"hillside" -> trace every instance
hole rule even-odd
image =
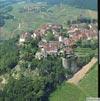
[[[88,0],[64,0],[67,4],[75,6],[79,8],[87,9],[96,10],[97,10],[97,0],[90,0],[92,1]]]
[[[96,6],[97,1],[91,0],[91,2],[88,0],[0,0],[0,59],[0,101],[85,101],[87,97],[97,97],[98,81],[97,74],[98,76],[97,55],[97,49],[98,45],[97,38],[98,33],[97,14]],[[71,79],[75,82],[67,82]]]
[[[92,18],[97,18],[97,13],[95,11],[82,9],[74,7],[67,5],[62,5],[62,7],[61,7],[58,5],[52,6],[44,4],[46,3],[41,4],[33,3],[26,3],[28,4],[24,3],[18,4],[17,3],[12,5],[13,9],[8,13],[11,15],[12,15],[13,19],[5,20],[5,23],[4,23],[2,28],[0,30],[0,37],[6,39],[10,38],[14,36],[16,35],[14,34],[19,34],[23,32],[24,31],[29,31],[33,30],[46,23],[58,23],[64,25],[66,28],[67,26],[67,21],[71,19],[75,19],[79,16],[84,13],[84,17],[85,16]],[[22,11],[24,7],[28,8],[29,7],[33,7],[34,9],[34,6],[38,7],[38,10],[37,11],[33,11],[20,13],[21,9]],[[21,27],[22,28],[18,29],[19,25],[19,23]],[[43,9],[42,7],[43,5]]]
[[[98,65],[97,62],[92,69],[85,77],[82,81],[80,81],[79,85],[81,89],[85,91],[87,96],[89,96],[96,97],[98,94],[98,67],[97,69]]]
[[[51,5],[60,4],[60,3],[65,4],[65,3],[69,5],[78,7],[82,9],[82,8],[85,9],[97,10],[97,0],[90,0],[92,1],[88,0],[30,0],[30,2],[46,2]]]
[[[97,80],[98,74],[98,67],[97,69],[98,65],[96,64],[95,64],[92,69],[85,77],[82,81],[81,80],[78,86],[76,86],[72,84],[66,83],[68,84],[64,84],[59,87],[58,88],[55,92],[51,94],[50,99],[50,101],[85,101],[86,97],[96,97],[98,96],[97,91],[98,93],[98,78]]]

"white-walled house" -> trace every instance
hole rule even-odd
[[[19,40],[19,43],[23,43],[29,39],[30,37],[31,39],[31,34],[27,32],[23,33],[22,33]]]

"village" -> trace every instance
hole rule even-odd
[[[97,0],[91,0],[91,2],[88,0],[0,0],[0,6],[1,10],[0,11],[0,101],[85,101],[89,98],[93,98],[93,99],[98,97],[98,58],[99,54],[98,45],[98,23]]]
[[[23,43],[31,38],[36,39],[40,39],[40,42],[38,44],[39,51],[36,53],[35,57],[39,59],[39,60],[43,58],[46,58],[48,54],[49,55],[53,55],[57,56],[55,55],[68,54],[73,54],[73,47],[74,47],[76,42],[80,40],[91,40],[95,38],[96,40],[97,36],[97,28],[96,24],[89,24],[88,23],[87,28],[83,28],[82,25],[80,28],[80,25],[76,24],[71,25],[68,29],[67,29],[65,34],[69,35],[67,37],[63,35],[63,32],[59,31],[63,29],[63,26],[59,24],[46,24],[42,26],[41,27],[34,31],[33,32],[33,33],[26,32],[21,34],[19,41],[20,44],[24,44]],[[49,31],[53,36],[53,41],[52,39],[50,40],[46,40],[45,35],[46,37]]]
[[[76,46],[77,48],[77,42],[80,41],[85,40],[83,41],[92,40],[94,39],[97,40],[97,32],[98,34],[97,27],[97,23],[95,22],[96,23],[85,24],[87,23],[77,24],[71,24],[66,30],[62,25],[58,24],[46,24],[42,26],[36,30],[35,29],[32,33],[26,32],[21,34],[19,41],[19,45],[24,45],[25,42],[30,40],[31,39],[39,40],[38,45],[38,50],[35,54],[35,59],[36,59],[40,60],[49,57],[47,56],[51,56],[60,57],[62,60],[62,66],[66,69],[70,69],[72,73],[75,73],[82,68],[77,65],[78,57],[75,53],[74,50]]]

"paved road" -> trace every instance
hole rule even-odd
[[[92,58],[92,60],[79,71],[70,79],[66,82],[71,83],[78,85],[76,84],[80,83],[78,82],[83,79],[86,74],[93,66],[97,61],[97,58],[93,57],[95,58]]]

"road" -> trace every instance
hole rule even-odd
[[[97,61],[97,58],[93,57],[92,59],[87,65],[83,66],[83,68],[75,74],[74,75],[74,76],[66,82],[71,83],[72,83],[76,85],[80,82],[79,81],[83,79],[88,71],[90,70]]]

